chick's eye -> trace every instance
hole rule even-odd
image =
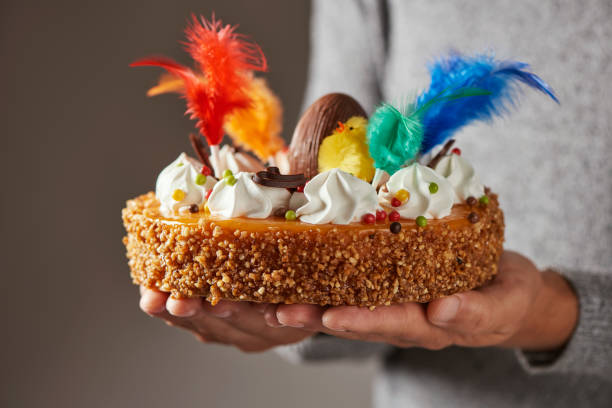
[[[352,131],[354,129],[351,125],[351,127],[349,127],[349,130]]]

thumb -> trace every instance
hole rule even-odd
[[[430,303],[427,309],[427,317],[430,322],[436,326],[464,334],[477,334],[489,332],[495,329],[496,320],[493,315],[494,303],[491,298],[478,292],[471,292],[456,294],[449,297],[436,300]]]

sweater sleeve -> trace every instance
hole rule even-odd
[[[383,74],[386,42],[386,2],[373,0],[312,0],[310,60],[308,83],[304,100],[304,108],[318,98],[330,92],[340,92],[349,94],[359,101],[368,113],[381,101],[379,82]]]
[[[565,373],[594,375],[608,378],[612,378],[612,275],[581,273],[574,271],[561,271],[573,287],[579,299],[579,319],[575,330],[570,340],[562,350],[548,354],[517,351],[517,355],[522,365],[529,373],[536,374]]]

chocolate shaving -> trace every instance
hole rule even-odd
[[[431,160],[427,166],[431,168],[435,168],[435,167],[438,163],[448,152],[454,143],[455,141],[454,139],[450,139],[436,155]]]
[[[305,184],[307,180],[303,174],[285,175],[281,175],[277,167],[268,167],[266,171],[257,172],[253,177],[253,181],[263,186],[283,188],[296,188]]]
[[[208,153],[206,149],[197,135],[192,133],[188,135],[193,149],[201,162],[212,171],[213,169],[208,157]]]

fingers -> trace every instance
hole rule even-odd
[[[514,333],[521,324],[535,297],[535,293],[539,290],[539,272],[526,258],[514,253],[505,253],[500,262],[500,268],[498,277],[488,285],[479,289],[456,294],[449,297],[436,300],[430,303],[427,310],[427,318],[433,324],[456,334],[459,344],[480,345],[494,344],[505,339]]]
[[[346,338],[357,338],[372,341],[382,341],[404,347],[416,345],[431,349],[439,349],[449,345],[450,341],[444,330],[434,326],[427,320],[423,306],[416,303],[406,303],[392,306],[379,307],[372,311],[366,308],[350,307],[336,307],[328,309],[322,316],[322,323],[327,333]]]
[[[274,327],[285,326],[317,332],[326,330],[322,323],[322,317],[325,310],[321,307],[316,305],[300,304],[287,305],[283,304],[277,306],[275,310],[269,309],[273,313],[273,317],[266,314],[266,321],[271,321],[273,326]]]
[[[140,286],[141,297],[139,303],[140,308],[146,313],[150,315],[153,315],[161,313],[165,311],[166,304],[169,294],[160,292]]]
[[[177,317],[190,317],[195,315],[201,312],[203,307],[201,298],[180,299],[176,299],[172,297],[168,297],[166,304],[166,308],[169,313]]]
[[[205,312],[213,315],[220,319],[222,319],[236,329],[250,335],[274,342],[289,342],[294,339],[305,337],[306,335],[303,330],[298,330],[295,328],[278,326],[274,327],[270,327],[266,322],[264,315],[266,314],[261,312],[261,307],[256,307],[247,302],[241,302],[221,301],[215,306],[208,304],[203,305]]]

